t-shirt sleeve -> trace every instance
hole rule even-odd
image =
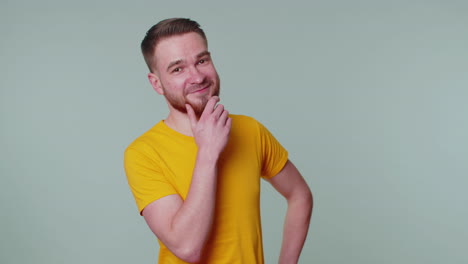
[[[268,129],[258,122],[259,131],[260,137],[261,154],[262,166],[262,177],[266,179],[271,178],[276,175],[281,171],[288,160],[288,153],[286,150],[270,132]]]
[[[143,209],[152,202],[165,196],[177,193],[173,186],[167,181],[161,168],[155,158],[144,150],[132,148],[127,148],[124,154],[124,165],[129,186],[135,199],[140,214],[142,214]]]

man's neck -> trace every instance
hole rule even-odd
[[[193,135],[190,122],[188,115],[177,111],[170,111],[169,115],[168,116],[164,121],[167,126],[179,133],[183,134],[187,136],[193,137]]]

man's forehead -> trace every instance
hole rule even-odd
[[[207,44],[204,38],[203,38],[197,33],[191,32],[186,34],[177,35],[165,38],[159,41],[155,48],[155,55],[156,63],[157,67],[161,66],[164,67],[176,60],[184,60],[198,57],[202,53],[207,53]]]
[[[202,49],[207,50],[207,43],[204,38],[202,38],[199,34],[194,32],[189,32],[191,33],[186,33],[163,38],[156,44],[155,51],[155,56],[162,56],[160,55],[175,53],[183,51],[191,51],[195,49]]]

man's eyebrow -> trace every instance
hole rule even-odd
[[[181,59],[177,60],[176,60],[170,63],[169,64],[167,68],[167,71],[171,70],[169,69],[176,65],[182,64],[185,61]],[[205,56],[210,56],[210,52],[208,51],[203,51],[198,54],[197,55],[196,57],[197,59]]]
[[[206,56],[210,56],[210,52],[208,51],[204,51],[200,53],[197,55],[197,58],[200,58]]]
[[[175,66],[176,65],[180,64],[184,61],[181,59],[174,61],[170,63],[169,64],[167,68],[167,71],[169,71],[171,67]]]

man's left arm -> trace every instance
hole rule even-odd
[[[283,232],[283,240],[278,264],[284,264],[297,263],[307,235],[310,221],[313,204],[313,199],[312,194],[307,184],[297,169],[289,159],[283,169],[276,175],[268,180],[273,187],[283,196],[286,198],[288,205]]]

